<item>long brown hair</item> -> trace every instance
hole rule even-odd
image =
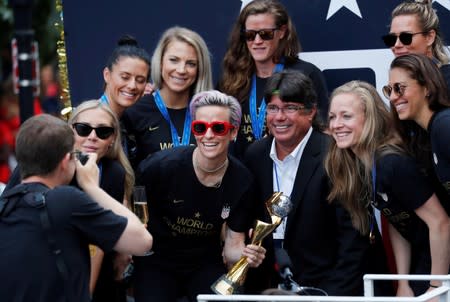
[[[223,75],[219,85],[219,90],[227,94],[235,97],[241,102],[248,97],[252,75],[255,71],[255,63],[247,47],[246,42],[242,37],[242,32],[245,28],[245,22],[250,15],[265,14],[270,14],[274,16],[277,27],[286,26],[285,36],[281,41],[273,57],[273,63],[279,63],[282,58],[289,64],[297,60],[297,56],[301,49],[295,28],[289,16],[285,7],[279,2],[275,0],[254,0],[244,7],[233,27],[230,36],[227,50],[223,60]]]

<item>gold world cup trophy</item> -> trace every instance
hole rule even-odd
[[[256,221],[251,240],[251,244],[256,245],[261,245],[263,239],[270,234],[281,224],[283,218],[287,216],[292,208],[292,204],[288,196],[285,195],[281,192],[276,192],[266,201],[265,205],[271,218],[271,223],[267,223],[259,220]],[[222,275],[210,288],[217,294],[226,295],[230,295],[237,293],[238,289],[242,287],[244,283],[249,266],[246,257],[242,256],[238,262],[236,262],[226,275]]]

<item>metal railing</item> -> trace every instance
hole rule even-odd
[[[363,277],[364,285],[364,296],[357,297],[341,296],[288,296],[266,295],[233,295],[229,296],[215,295],[197,295],[197,302],[220,301],[270,301],[274,302],[293,301],[307,301],[311,302],[315,301],[340,302],[424,302],[439,296],[439,302],[450,302],[450,275],[436,275],[432,276],[428,275],[384,275],[368,274]],[[436,288],[417,297],[374,297],[373,283],[380,280],[438,280],[442,281],[442,286]]]

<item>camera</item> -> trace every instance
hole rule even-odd
[[[79,160],[82,165],[86,165],[85,164],[88,160],[89,159],[89,155],[78,150],[74,151],[73,153],[78,160]]]
[[[78,156],[78,159],[82,165],[86,165],[84,164],[88,161],[89,157],[88,154],[87,154],[80,152]]]

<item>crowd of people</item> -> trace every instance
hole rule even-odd
[[[163,33],[151,57],[132,36],[122,36],[103,69],[104,93],[98,98],[81,102],[73,111],[67,123],[49,113],[34,116],[22,124],[15,140],[3,135],[0,142],[0,181],[9,180],[0,200],[0,276],[3,280],[0,295],[9,301],[69,301],[124,302],[131,296],[137,301],[196,301],[196,295],[214,292],[211,286],[237,262],[244,258],[250,270],[237,292],[259,294],[286,282],[286,276],[277,269],[279,250],[287,253],[293,276],[291,281],[315,293],[343,296],[363,295],[363,274],[375,273],[446,275],[450,273],[450,95],[450,65],[436,13],[428,0],[406,1],[393,10],[389,32],[382,39],[396,57],[388,67],[389,80],[383,88],[384,101],[372,84],[355,79],[333,90],[329,98],[325,77],[316,66],[297,57],[301,48],[294,24],[285,7],[277,0],[253,0],[244,7],[232,28],[219,79],[214,90],[209,49],[202,37],[190,29],[177,26],[169,28]],[[275,230],[258,245],[251,242],[255,220],[271,223],[271,213],[265,203],[276,191],[290,198],[293,207]],[[431,276],[429,281],[375,282],[376,296],[417,296],[442,285],[442,281]],[[133,187],[145,186],[148,215],[142,222],[133,211]],[[3,178],[4,148],[14,148],[18,167]],[[395,262],[394,268],[388,266],[390,247],[390,241]],[[46,93],[54,97],[55,87],[49,84]],[[50,97],[45,108],[56,108]],[[387,220],[388,232],[380,223]]]

